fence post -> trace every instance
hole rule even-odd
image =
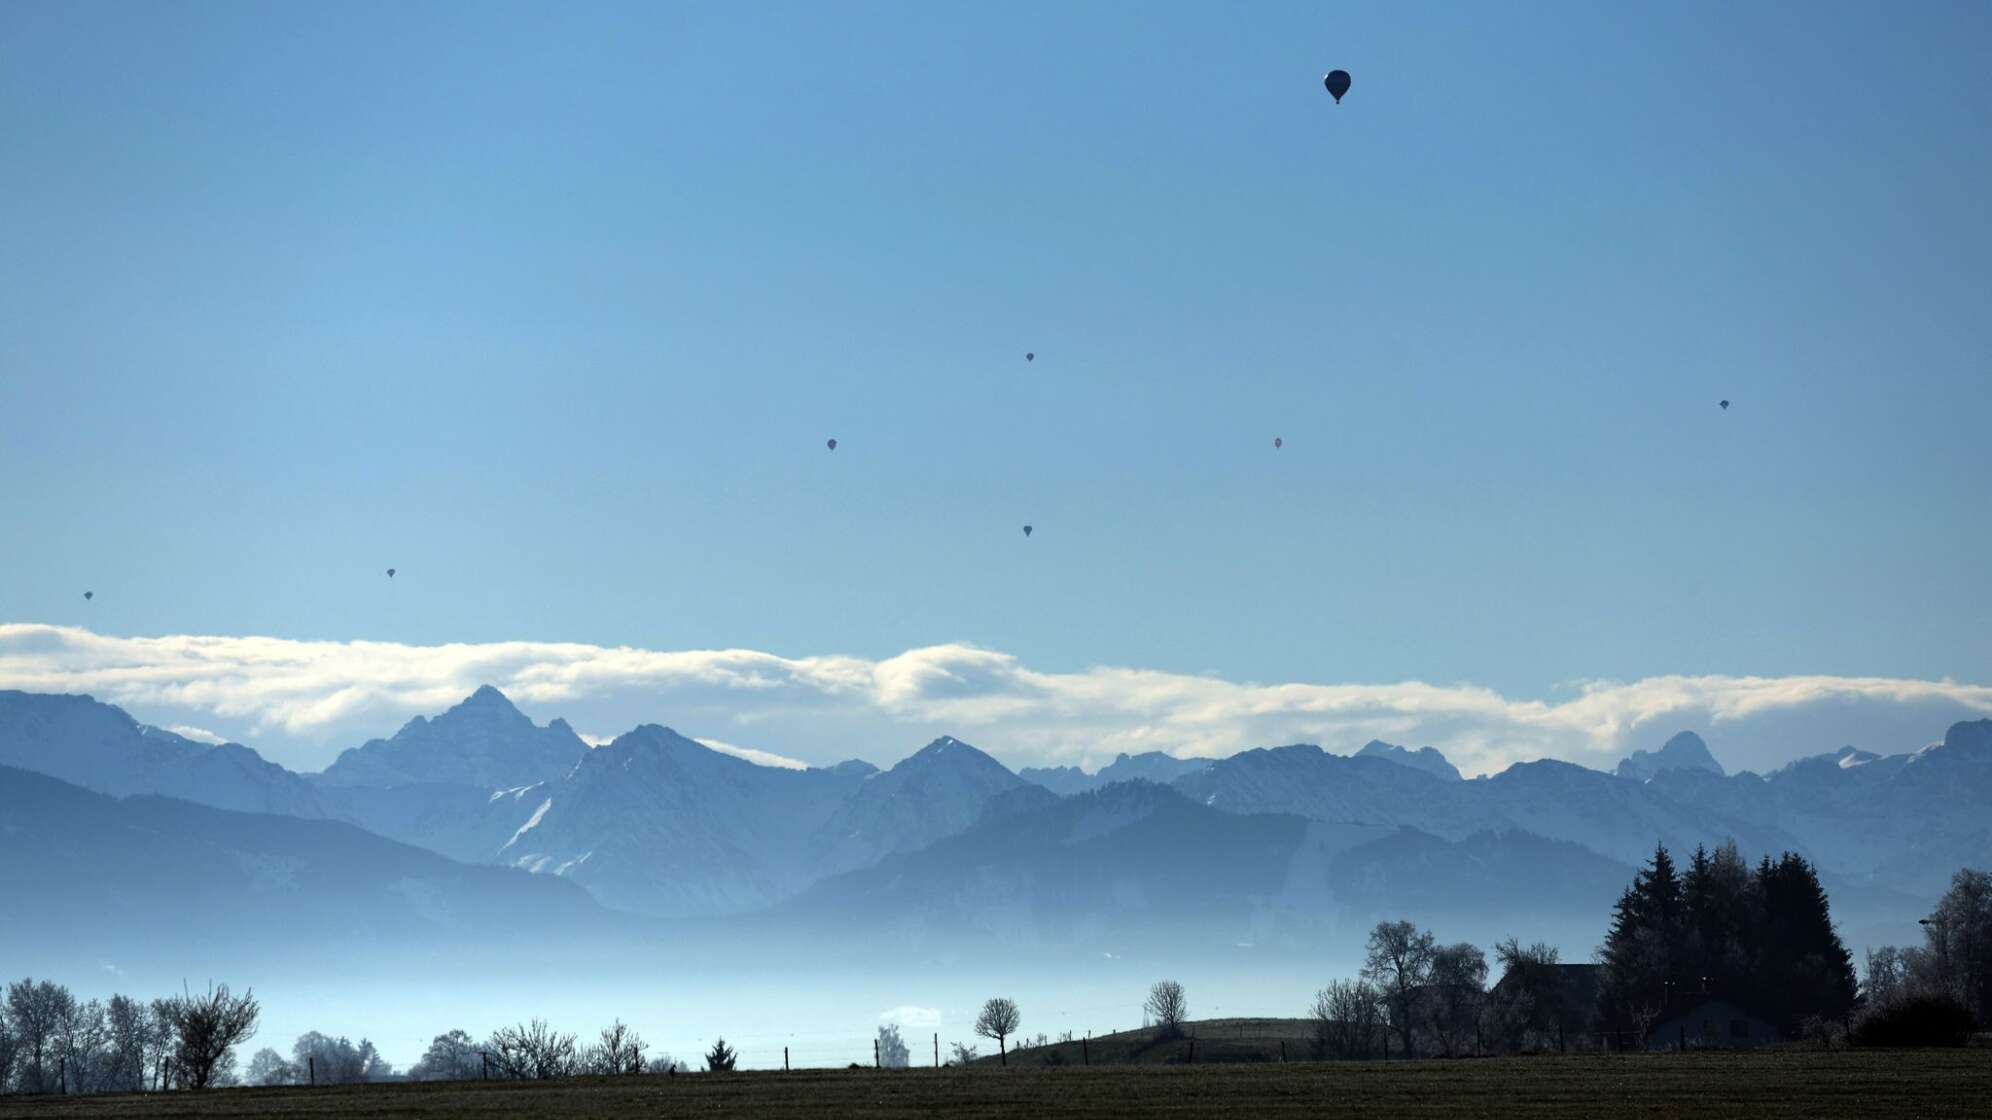
[[[1194,1064],[1195,1036],[1190,1036],[1189,1043],[1187,1064]]]
[[[789,1057],[789,1048],[784,1045],[784,1071],[787,1072],[790,1070]]]
[[[1287,1060],[1286,1045],[1285,1040],[1281,1038],[1280,1043],[1281,1064],[1286,1064]]]
[[[1085,1038],[1082,1041],[1082,1065],[1090,1065],[1089,1049],[1090,1037],[1090,1031],[1088,1031]]]
[[[934,1067],[938,1069],[940,1065],[938,1055],[938,1035],[937,1031],[933,1036]]]
[[[881,1068],[880,1051],[880,1046],[879,1042],[875,1037],[874,1042],[874,1068],[877,1069]]]
[[[315,1087],[315,1056],[308,1056],[307,1060],[308,1064],[308,1080],[310,1086]]]

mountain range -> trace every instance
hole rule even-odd
[[[1011,771],[976,747],[944,735],[884,771],[858,760],[800,771],[759,765],[652,724],[592,748],[560,720],[538,726],[488,686],[444,712],[342,753],[322,774],[294,774],[239,744],[210,745],[147,726],[90,697],[0,693],[0,824],[12,854],[58,866],[67,850],[98,852],[46,804],[70,805],[100,833],[224,868],[289,866],[248,841],[241,821],[217,849],[217,812],[257,821],[275,851],[302,851],[300,836],[326,837],[311,871],[370,894],[321,897],[377,912],[395,929],[441,934],[376,893],[387,882],[478,884],[446,913],[520,905],[553,915],[584,905],[661,919],[884,932],[922,942],[967,936],[1024,946],[1113,937],[1123,943],[1192,927],[1224,944],[1301,946],[1389,917],[1446,918],[1483,936],[1601,929],[1615,895],[1659,842],[1680,851],[1733,838],[1750,856],[1792,850],[1815,860],[1851,922],[1914,919],[1956,867],[1992,865],[1992,719],[1953,725],[1939,744],[1887,757],[1847,749],[1803,759],[1770,774],[1725,773],[1699,737],[1687,732],[1631,756],[1613,774],[1546,759],[1467,781],[1438,750],[1372,742],[1350,757],[1305,744],[1248,750],[1221,760],[1123,754],[1094,774],[1067,767]],[[250,909],[283,899],[249,871],[217,875],[211,888]],[[116,883],[119,899],[146,898],[107,858],[75,865],[66,881]],[[528,900],[523,883],[558,883],[572,902]],[[85,910],[89,891],[51,894]]]

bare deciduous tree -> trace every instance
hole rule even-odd
[[[255,1031],[260,1010],[251,990],[234,997],[226,985],[211,985],[207,993],[198,997],[189,993],[161,1002],[173,1039],[173,1060],[177,1082],[188,1089],[204,1089],[214,1083],[217,1072],[226,1072],[231,1066],[233,1048],[251,1038]]]
[[[876,1038],[878,1061],[881,1068],[894,1069],[901,1069],[910,1067],[910,1051],[903,1039],[897,1024],[882,1024],[878,1029]]]
[[[589,1073],[612,1076],[638,1074],[644,1071],[644,1052],[647,1045],[635,1030],[617,1020],[601,1031],[596,1045],[588,1049],[585,1066]]]
[[[576,1072],[578,1061],[576,1036],[554,1032],[544,1020],[534,1020],[495,1031],[487,1044],[494,1073],[506,1078],[518,1080],[548,1080],[571,1076]]]
[[[409,1071],[409,1077],[414,1080],[466,1080],[480,1077],[482,1069],[482,1059],[474,1041],[465,1031],[457,1029],[435,1036],[425,1053]]]
[[[9,985],[7,993],[7,1011],[16,1041],[18,1070],[15,1083],[22,1093],[43,1093],[56,1091],[61,1067],[60,1043],[63,1026],[74,1013],[75,1001],[67,988],[49,981],[36,982],[29,978]]]
[[[1156,1028],[1161,1037],[1172,1038],[1180,1034],[1188,1013],[1186,998],[1181,984],[1173,980],[1161,980],[1152,985],[1143,1007],[1145,1015]]]
[[[278,1086],[294,1084],[299,1080],[292,1065],[273,1048],[265,1047],[257,1051],[251,1058],[243,1074],[244,1083],[255,1086]]]
[[[998,997],[988,1000],[983,1007],[974,1026],[975,1034],[998,1041],[1002,1065],[1007,1065],[1006,1039],[1017,1030],[1021,1023],[1020,1012],[1016,1004],[1010,999]]]
[[[1322,1057],[1354,1060],[1377,1057],[1379,1038],[1383,1027],[1380,995],[1373,986],[1363,981],[1337,980],[1318,991],[1310,1010],[1314,1025],[1316,1053]]]
[[[949,1064],[954,1066],[965,1067],[973,1063],[978,1057],[977,1047],[969,1046],[956,1042],[951,1044],[951,1058]]]
[[[1485,955],[1478,947],[1468,942],[1437,948],[1433,953],[1429,997],[1426,1001],[1426,1017],[1434,1037],[1445,1055],[1464,1053],[1471,1039],[1475,1053],[1482,1049],[1480,1012],[1485,993],[1487,966]]]
[[[4,1003],[0,1001],[0,1093],[5,1093],[12,1082],[12,1073],[19,1051],[18,1041],[8,1020],[8,1015]]]
[[[146,1084],[149,1058],[156,1050],[156,1026],[148,1006],[142,1001],[121,995],[113,995],[107,1006],[106,1015],[109,1034],[111,1087],[121,1091],[142,1090]]]
[[[60,1028],[60,1058],[59,1079],[65,1081],[62,1091],[80,1093],[96,1092],[112,1087],[110,1037],[105,1008],[101,1001],[93,1000],[86,1004],[73,1003]]]
[[[1436,946],[1434,934],[1419,930],[1411,921],[1379,922],[1369,936],[1363,978],[1376,985],[1382,995],[1390,1026],[1400,1034],[1404,1055],[1415,1057],[1413,1012],[1418,993],[1430,980]]]

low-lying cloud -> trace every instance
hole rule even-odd
[[[842,655],[792,657],[752,650],[664,650],[526,641],[435,645],[200,635],[122,638],[70,627],[0,624],[0,688],[93,694],[155,724],[203,729],[248,743],[288,766],[317,769],[344,747],[391,732],[411,715],[440,713],[483,683],[496,686],[538,720],[559,716],[596,732],[656,721],[761,761],[825,764],[853,756],[886,765],[940,734],[954,734],[1012,765],[1102,765],[1118,753],[1160,750],[1183,756],[1219,756],[1254,747],[1305,741],[1348,752],[1370,739],[1439,747],[1469,776],[1544,756],[1606,767],[1632,748],[1653,746],[1677,729],[1700,730],[1726,765],[1762,769],[1848,743],[1895,752],[1939,738],[1949,721],[1992,714],[1992,687],[1951,681],[1825,676],[1671,676],[1581,683],[1554,700],[1509,697],[1468,683],[1241,683],[1216,677],[1107,666],[1060,674],[1033,670],[1011,654],[964,644],[925,647],[878,660]]]

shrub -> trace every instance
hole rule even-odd
[[[1868,1010],[1854,1024],[1850,1040],[1859,1047],[1960,1047],[1965,1045],[1977,1028],[1976,1018],[1968,1008],[1951,996],[1942,994],[1921,994],[1890,1000]]]

